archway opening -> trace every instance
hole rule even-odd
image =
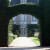
[[[33,36],[36,36],[38,38],[39,33],[38,33],[39,28],[37,28],[38,26],[37,22],[36,22],[36,19],[33,19],[36,17],[33,18],[33,16],[30,15],[26,15],[26,14],[20,14],[20,15],[18,15],[18,17],[16,17],[17,20],[16,20],[16,22],[14,22],[14,24],[13,24],[14,26],[13,27],[16,25],[16,26],[19,25],[20,29],[15,31],[13,34],[17,34],[17,36],[20,36],[20,37],[27,37],[28,36],[28,37],[31,37],[31,36],[33,37]],[[26,4],[27,2],[28,4],[35,4],[38,5],[38,0],[34,1],[33,0],[30,1],[29,0],[18,0],[16,1],[14,0],[14,3],[13,0],[11,0],[11,5],[19,4],[20,3],[20,4]],[[21,18],[19,18],[19,16],[21,16]],[[18,18],[20,19],[18,20]],[[26,18],[28,18],[26,19]],[[23,20],[23,19],[25,19]],[[22,20],[20,21],[20,20]],[[33,21],[35,21],[33,22]],[[28,17],[27,17],[28,16]],[[31,17],[30,16],[31,16]],[[32,18],[32,19],[31,18]],[[28,23],[27,23],[28,22]],[[32,26],[32,27],[31,27]]]
[[[19,14],[19,15],[15,16],[9,21],[9,26],[8,26],[9,29],[8,29],[9,39],[12,39],[12,40],[15,39],[14,34],[16,37],[30,37],[32,39],[32,38],[35,38],[35,42],[37,39],[39,40],[39,33],[41,32],[39,31],[41,29],[39,28],[39,22],[38,19],[35,16],[29,15],[28,14]],[[38,42],[39,44],[38,45],[40,45],[40,42]],[[11,40],[9,41],[9,44]],[[12,28],[10,29],[10,27]],[[11,32],[11,33],[10,32]],[[10,33],[10,34],[9,33]]]

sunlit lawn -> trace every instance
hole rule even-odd
[[[9,36],[8,42],[8,46],[11,42],[12,44],[13,38],[13,36]]]
[[[34,37],[30,37],[35,43],[36,45],[40,46],[40,42],[38,38]]]
[[[17,35],[15,35],[11,36],[10,35],[8,41],[8,45],[12,43],[13,39],[14,36],[14,40],[16,37],[17,39]]]

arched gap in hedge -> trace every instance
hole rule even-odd
[[[32,17],[34,16],[32,15],[31,15]],[[38,21],[40,20],[38,19],[37,17]],[[25,14],[28,15],[30,14]],[[20,14],[19,13],[19,15],[20,15]],[[17,14],[17,16],[18,16],[18,15]],[[15,17],[15,16],[14,15],[14,17]],[[13,17],[12,16],[12,18],[13,18]],[[36,18],[36,17],[35,16],[35,18]],[[10,20],[11,20],[11,19],[10,18]],[[40,32],[40,31],[39,30],[39,32]]]

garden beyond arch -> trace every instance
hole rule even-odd
[[[41,0],[39,1],[39,5],[37,5],[33,4],[35,5],[31,4],[33,5],[23,4],[19,5],[21,4],[15,6],[9,7],[8,6],[9,0],[4,0],[6,1],[2,2],[3,0],[0,1],[1,6],[0,7],[1,7],[0,10],[0,47],[4,47],[8,46],[8,28],[9,20],[14,16],[22,13],[23,14],[29,14],[35,16],[37,17],[35,18],[38,18],[40,22],[41,33],[40,34],[40,40],[41,46],[50,46],[50,0]],[[2,3],[4,4],[1,4]]]

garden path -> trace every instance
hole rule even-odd
[[[28,37],[19,37],[15,39],[9,46],[13,46],[20,47],[29,47],[38,46]]]
[[[19,37],[15,39],[9,46],[10,47],[3,47],[5,48],[1,47],[0,46],[0,50],[50,50],[50,47],[38,47],[30,38],[26,37]]]

